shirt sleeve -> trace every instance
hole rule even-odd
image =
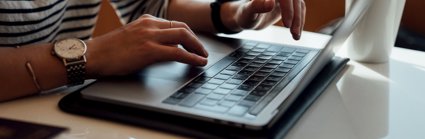
[[[144,14],[149,14],[158,17],[162,18],[166,18],[167,16],[167,9],[169,1],[170,0],[110,0],[112,7],[114,7],[117,14],[120,17],[121,23],[125,24],[129,23],[134,20],[135,20],[139,17]]]

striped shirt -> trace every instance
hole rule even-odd
[[[32,1],[16,0],[0,0],[0,47],[5,46],[20,46],[30,44],[45,42],[51,42],[55,40],[74,37],[86,40],[91,37],[100,7],[101,0],[36,0]],[[150,14],[159,17],[166,17],[166,12],[168,4],[168,0],[109,0],[124,25],[136,19],[143,14]]]

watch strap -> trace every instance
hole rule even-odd
[[[85,80],[86,72],[85,68],[86,66],[86,62],[77,62],[79,63],[75,63],[66,65],[67,76],[68,80],[68,86],[73,86],[83,84]],[[84,59],[85,61],[85,58]]]

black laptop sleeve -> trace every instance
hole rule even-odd
[[[332,82],[343,69],[349,60],[345,58],[334,57],[313,80],[290,107],[286,113],[282,115],[276,123],[271,128],[259,131],[255,131],[230,127],[197,120],[160,113],[152,111],[143,110],[135,108],[122,106],[108,103],[84,99],[79,91],[69,94],[60,100],[59,105],[60,109],[68,113],[82,115],[135,125],[181,135],[198,138],[276,138],[280,139],[285,137],[285,136],[296,123],[302,115],[326,89],[328,85]]]

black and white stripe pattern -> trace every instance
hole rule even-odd
[[[100,7],[101,0],[36,0],[32,1],[12,0],[8,0],[6,1],[0,1],[0,46],[8,46],[13,47],[19,45],[19,46],[36,43],[47,42],[51,42],[58,39],[74,37],[86,40],[91,37]],[[141,14],[150,14],[159,17],[166,17],[166,12],[168,4],[168,0],[110,0],[111,3],[116,10],[116,12],[121,18],[121,22],[125,24],[137,19]]]

